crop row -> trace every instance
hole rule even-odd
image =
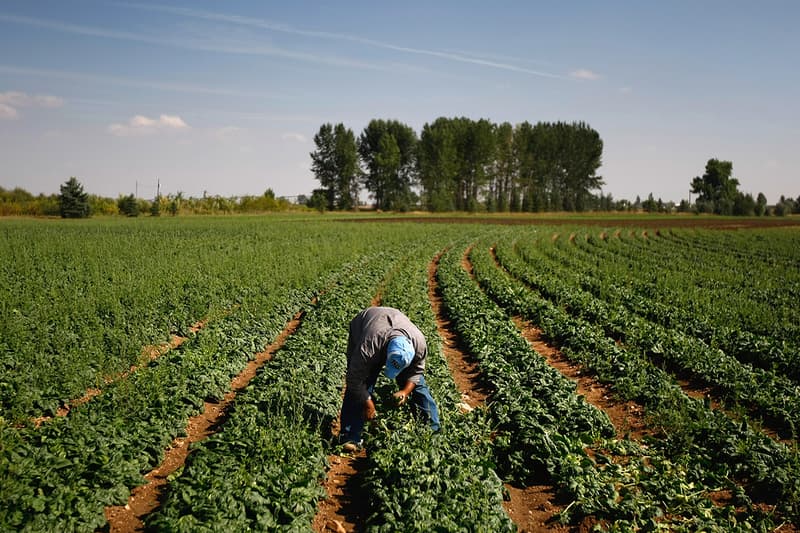
[[[230,381],[262,347],[280,331],[285,323],[311,298],[311,291],[294,291],[294,296],[256,315],[243,307],[203,329],[189,341],[124,379],[110,384],[92,401],[73,409],[68,417],[59,417],[38,428],[28,426],[17,428],[0,421],[0,530],[48,531],[59,530],[90,531],[105,525],[104,506],[126,504],[130,488],[143,483],[142,474],[158,465],[168,444],[184,432],[188,418],[202,411],[206,399],[220,399],[230,387]]]
[[[409,255],[404,263],[396,269],[383,290],[383,304],[402,309],[422,331],[427,339],[428,351],[426,379],[439,406],[443,429],[434,434],[426,426],[410,420],[409,409],[393,409],[381,406],[380,420],[369,428],[367,439],[368,459],[365,481],[370,500],[370,514],[367,520],[367,529],[371,531],[515,531],[502,506],[502,484],[494,469],[493,451],[490,440],[491,430],[485,410],[479,409],[466,413],[459,412],[460,397],[443,355],[434,315],[428,296],[428,267],[434,248],[429,247]],[[377,390],[379,398],[388,398],[394,385],[383,380]]]
[[[546,336],[559,346],[567,356],[589,369],[602,381],[611,385],[621,398],[634,400],[645,406],[650,420],[664,432],[664,437],[647,442],[654,452],[681,466],[689,482],[700,487],[728,489],[735,493],[739,504],[749,506],[749,499],[737,484],[742,483],[751,497],[774,502],[785,515],[797,520],[800,491],[800,465],[796,456],[783,445],[709,407],[704,402],[687,397],[673,379],[640,354],[628,350],[607,337],[602,327],[571,314],[530,287],[500,271],[489,253],[488,248],[476,249],[472,257],[476,273],[485,289],[512,313],[520,315],[540,326]],[[523,280],[534,273],[533,269],[512,253],[509,245],[497,246],[498,257],[503,266]],[[760,521],[765,518],[752,508],[746,520]]]
[[[496,390],[491,399],[489,411],[496,434],[494,444],[499,473],[520,485],[549,478],[557,486],[560,496],[570,502],[561,517],[564,522],[591,515],[613,521],[620,528],[653,527],[677,517],[664,518],[664,510],[678,514],[689,504],[706,512],[691,517],[695,525],[703,524],[719,514],[708,501],[693,493],[682,477],[680,469],[668,462],[661,463],[634,442],[599,439],[603,435],[610,436],[614,431],[604,414],[588,404],[575,392],[575,386],[545,363],[543,358],[531,350],[508,317],[489,300],[460,265],[461,253],[451,252],[442,261],[439,271],[443,294],[456,328],[472,352],[477,355],[482,373]],[[606,453],[595,452],[596,460],[587,455],[586,446],[594,442],[602,442]],[[654,468],[661,474],[658,490],[648,493],[642,488],[654,484],[651,473]],[[619,458],[625,455],[625,461],[615,462],[607,455],[609,448]]]
[[[800,253],[798,253],[798,236],[796,231],[773,230],[767,233],[768,239],[762,232],[731,232],[687,230],[679,230],[673,229],[667,232],[662,232],[663,236],[682,245],[698,249],[704,252],[709,252],[726,256],[734,261],[755,262],[760,262],[771,268],[775,266],[795,268],[800,266]]]
[[[694,252],[670,239],[661,237],[648,239],[612,238],[605,241],[592,240],[592,253],[604,249],[615,254],[606,266],[624,267],[622,278],[649,285],[643,295],[666,301],[713,319],[718,325],[749,332],[756,335],[797,343],[800,331],[793,313],[800,283],[797,269],[786,265],[770,265],[767,260],[731,260],[731,253],[744,245],[733,246],[728,253]],[[772,257],[782,257],[777,250],[772,252]],[[772,241],[772,234],[760,235]]]
[[[516,248],[528,266],[514,273],[548,298],[568,309],[570,313],[602,326],[607,334],[631,349],[635,349],[644,355],[655,357],[715,387],[726,400],[746,407],[775,425],[787,435],[794,435],[800,424],[800,388],[791,380],[741,362],[719,350],[710,347],[698,339],[647,320],[623,306],[598,299],[590,293],[580,289],[582,279],[571,270],[554,261],[547,260],[536,246],[521,245]],[[510,253],[498,245],[498,254],[508,257]]]
[[[349,320],[363,307],[368,304],[391,265],[385,256],[366,257],[354,272],[335,287],[319,296],[317,303],[308,309],[299,328],[283,345],[237,398],[230,416],[221,432],[195,445],[180,476],[170,483],[164,504],[146,520],[148,527],[163,531],[273,530],[277,528],[308,529],[316,512],[316,501],[325,494],[320,483],[325,474],[327,452],[325,442],[330,440],[330,427],[339,410]]]
[[[644,445],[625,439],[605,439],[584,444],[591,449],[593,459],[589,459],[583,449],[580,463],[582,470],[571,470],[558,463],[563,460],[569,468],[578,469],[574,456],[571,462],[557,455],[550,459],[549,468],[556,468],[556,473],[550,472],[563,494],[573,501],[568,508],[578,515],[589,514],[612,521],[620,528],[650,528],[665,527],[696,530],[705,528],[735,530],[740,526],[746,530],[752,525],[763,524],[761,517],[747,517],[744,524],[738,524],[733,506],[715,506],[706,496],[714,485],[699,485],[686,464]],[[488,252],[488,246],[480,246],[473,249],[470,255],[474,272],[482,287],[495,298],[499,292],[505,296],[503,303],[518,302],[521,295],[504,283]],[[557,468],[565,468],[566,474],[558,475]]]
[[[210,219],[137,219],[70,221],[3,221],[0,227],[0,417],[17,425],[41,415],[53,415],[65,402],[83,396],[88,388],[104,388],[106,378],[128,371],[132,365],[143,365],[142,348],[168,342],[172,333],[189,336],[189,326],[201,320],[218,317],[239,306],[254,313],[292,297],[292,291],[316,284],[316,280],[364,254],[394,246],[400,248],[433,235],[431,228],[421,227],[412,232],[402,225],[382,227],[316,220],[276,219],[269,217],[225,217]]]
[[[653,285],[621,269],[616,263],[614,254],[604,244],[590,235],[585,246],[580,242],[570,249],[556,246],[548,247],[542,251],[554,261],[574,274],[577,286],[612,304],[621,304],[636,314],[661,325],[700,339],[708,345],[719,349],[741,361],[787,376],[796,381],[800,380],[800,351],[797,345],[788,341],[760,335],[738,328],[719,324],[712,315],[693,312],[674,300],[660,299],[654,294]],[[653,265],[652,272],[661,272],[657,267]],[[718,299],[718,305],[723,305],[724,299]],[[645,274],[644,279],[652,277]]]

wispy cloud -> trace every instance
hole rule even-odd
[[[19,108],[26,107],[57,108],[62,106],[64,102],[62,98],[50,95],[30,95],[26,93],[17,91],[8,91],[0,94],[0,119],[12,120],[19,118],[20,114]]]
[[[183,93],[209,94],[223,96],[280,98],[284,96],[274,93],[252,92],[216,87],[210,87],[201,85],[140,79],[102,75],[76,71],[67,71],[55,69],[42,69],[16,66],[12,65],[0,65],[0,73],[19,75],[44,77],[78,81],[84,84],[88,82],[110,84],[131,87]]]
[[[574,79],[581,80],[587,80],[591,81],[598,80],[601,76],[593,71],[586,69],[577,69],[570,72],[570,76]]]
[[[545,71],[528,68],[504,61],[487,58],[475,55],[410,47],[365,38],[349,34],[307,30],[294,27],[289,25],[258,18],[227,14],[187,8],[128,2],[117,2],[118,5],[147,10],[168,13],[191,18],[222,22],[300,36],[324,39],[345,41],[411,54],[430,56],[451,61],[471,64],[543,77],[559,79],[565,79],[564,76]]]
[[[120,123],[111,124],[108,128],[109,133],[116,136],[131,136],[148,135],[165,131],[177,131],[190,129],[188,125],[180,116],[163,114],[156,118],[151,118],[141,115],[137,115],[130,118],[128,122],[124,124]]]
[[[281,135],[281,138],[285,140],[290,140],[298,142],[303,143],[307,142],[307,137],[303,134],[291,132],[288,132]]]
[[[62,32],[87,36],[107,38],[194,50],[244,55],[268,56],[338,67],[348,67],[372,70],[391,70],[393,66],[385,66],[341,57],[308,53],[295,51],[255,42],[251,43],[215,42],[206,38],[202,39],[168,38],[145,34],[80,25],[51,20],[22,16],[0,14],[0,20],[13,23],[49,29]]]

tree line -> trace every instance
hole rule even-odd
[[[754,197],[739,190],[739,181],[732,177],[733,162],[709,158],[703,175],[694,177],[689,184],[696,201],[665,202],[650,195],[643,201],[616,200],[609,194],[593,194],[604,182],[596,173],[603,152],[599,135],[584,123],[493,124],[486,120],[440,118],[424,126],[419,139],[413,129],[395,120],[372,120],[358,138],[342,124],[324,124],[314,138],[317,149],[311,153],[312,168],[321,186],[310,195],[299,195],[294,203],[275,195],[271,188],[257,196],[225,197],[204,193],[202,198],[185,197],[182,192],[146,199],[121,194],[116,200],[86,193],[75,176],[62,185],[58,194],[36,196],[18,187],[10,190],[0,187],[0,216],[60,216],[66,218],[81,218],[95,215],[228,214],[294,210],[313,208],[321,211],[357,209],[362,188],[372,196],[377,209],[401,211],[420,208],[436,211],[536,212],[541,211],[603,211],[665,213],[677,212],[751,216],[800,214],[800,200],[782,195],[776,203],[769,206],[763,192]]]
[[[72,218],[85,218],[95,215],[105,216],[118,215],[133,217],[144,215],[151,216],[189,214],[195,215],[212,214],[258,213],[299,209],[307,209],[284,198],[276,197],[272,189],[268,189],[261,195],[229,197],[205,194],[199,198],[186,196],[180,191],[174,194],[159,195],[151,199],[136,198],[133,194],[121,195],[116,199],[90,194],[84,191],[83,185],[74,177],[70,177],[60,188],[60,194],[44,194],[34,195],[22,188],[6,189],[0,186],[0,216],[34,216]]]
[[[358,137],[343,124],[323,124],[314,137],[315,149],[311,154],[312,170],[321,187],[313,192],[310,201],[312,206],[332,210],[352,209],[357,206],[362,188],[371,196],[377,209],[403,211],[420,207],[432,211],[469,211],[486,210],[492,212],[579,211],[596,208],[600,198],[594,194],[604,183],[597,171],[601,164],[603,144],[599,134],[584,122],[496,124],[485,119],[453,118],[442,117],[424,125],[419,135],[409,126],[395,120],[372,119]]]
[[[739,181],[732,177],[733,162],[721,160],[712,158],[708,160],[703,175],[695,177],[691,183],[691,192],[698,195],[696,200],[694,210],[699,213],[712,213],[722,215],[753,216],[760,216],[772,214],[779,216],[800,213],[800,196],[795,200],[782,195],[777,203],[773,207],[768,206],[766,196],[760,192],[755,199],[751,193],[745,193],[739,190]]]

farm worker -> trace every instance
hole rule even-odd
[[[400,389],[392,395],[396,404],[401,405],[407,402],[410,396],[413,411],[429,423],[432,430],[438,431],[440,426],[438,409],[423,376],[427,352],[426,340],[420,330],[399,310],[389,307],[370,307],[358,313],[350,322],[347,353],[346,387],[341,413],[339,441],[345,451],[356,451],[362,444],[361,435],[366,421],[376,417],[376,410],[372,395],[374,386],[382,370],[387,377],[395,380]]]

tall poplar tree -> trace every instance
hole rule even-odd
[[[358,150],[365,168],[363,179],[364,186],[374,199],[377,208],[387,210],[405,210],[409,208],[414,195],[412,189],[416,182],[416,159],[418,138],[411,127],[396,120],[383,120],[373,119],[365,128],[359,137]]]
[[[310,153],[312,161],[312,170],[319,181],[325,196],[327,209],[352,209],[357,207],[359,187],[360,168],[358,162],[357,144],[353,132],[340,123],[335,126],[329,123],[321,126],[314,139],[317,149]]]

